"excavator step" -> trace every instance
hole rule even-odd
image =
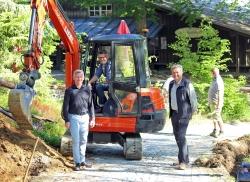
[[[123,145],[123,149],[124,155],[127,160],[141,160],[142,158],[142,141],[141,137],[139,133],[131,133],[126,135],[125,140]]]
[[[31,130],[32,130],[32,119],[31,115],[30,106],[34,95],[33,91],[34,93],[33,89],[29,88],[24,88],[26,89],[11,89],[9,93],[8,102],[10,112],[11,112],[15,119],[20,129]]]

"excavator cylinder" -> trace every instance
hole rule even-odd
[[[11,89],[9,93],[8,102],[9,107],[10,111],[13,115],[20,129],[30,130],[33,128],[32,125],[32,120],[30,107],[32,102],[33,96],[34,98],[35,93],[33,89],[26,85],[25,84],[25,88],[15,89]]]

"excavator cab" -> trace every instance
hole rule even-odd
[[[164,100],[159,89],[151,86],[150,79],[149,68],[147,62],[147,49],[145,37],[135,34],[115,34],[113,35],[109,35],[97,36],[89,39],[88,48],[83,65],[83,69],[85,73],[85,79],[91,79],[95,72],[98,66],[97,55],[99,50],[105,49],[109,54],[111,65],[111,79],[109,82],[109,89],[107,94],[107,102],[104,104],[103,113],[96,113],[96,126],[89,131],[88,142],[93,143],[119,143],[123,148],[123,152],[126,159],[140,160],[142,157],[142,141],[139,133],[150,133],[160,131],[164,126],[166,118],[166,111],[164,105]],[[72,150],[65,150],[68,146],[64,136],[62,140],[63,148],[62,153]],[[98,105],[98,97],[95,97],[96,94],[93,88],[94,103]]]
[[[113,35],[109,35],[94,37],[89,40],[89,51],[87,51],[88,56],[89,60],[85,60],[87,63],[84,64],[83,68],[88,75],[85,75],[85,78],[89,79],[94,76],[97,67],[99,63],[97,59],[97,55],[100,50],[106,50],[109,56],[109,60],[111,63],[111,79],[108,84],[110,89],[106,93],[107,101],[104,105],[102,113],[98,113],[97,115],[101,115],[113,117],[120,115],[141,115],[141,98],[139,94],[140,88],[145,88],[149,86],[150,82],[149,71],[147,63],[147,51],[146,42],[145,38],[139,35],[131,34],[125,34],[123,35],[115,34]],[[94,101],[95,107],[98,108],[98,98],[95,92],[95,85],[93,85],[93,89]]]

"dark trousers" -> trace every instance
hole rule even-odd
[[[104,91],[108,91],[109,87],[109,85],[107,84],[97,84],[96,87],[97,96],[99,97],[99,103],[102,107],[104,105],[107,100],[106,95],[105,97]]]
[[[172,123],[174,136],[179,150],[178,153],[178,157],[179,163],[189,163],[189,155],[187,143],[186,138],[186,133],[190,118],[180,118],[180,117],[176,111],[174,111],[171,117],[171,121]]]

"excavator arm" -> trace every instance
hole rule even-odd
[[[66,18],[61,7],[57,1],[58,0],[31,0],[31,5],[32,13],[31,17],[29,35],[28,46],[28,50],[23,56],[23,63],[24,67],[22,71],[19,76],[20,82],[15,89],[11,89],[8,102],[9,104],[9,108],[11,112],[15,118],[18,124],[21,129],[32,129],[32,124],[30,108],[31,107],[32,99],[34,98],[35,92],[33,88],[35,84],[35,81],[39,79],[40,77],[39,69],[43,62],[42,53],[42,47],[43,29],[46,17],[48,15],[53,25],[62,41],[63,42],[66,54],[65,55],[65,81],[66,87],[72,86],[73,80],[73,71],[80,68],[80,46],[74,29],[74,25]]]

